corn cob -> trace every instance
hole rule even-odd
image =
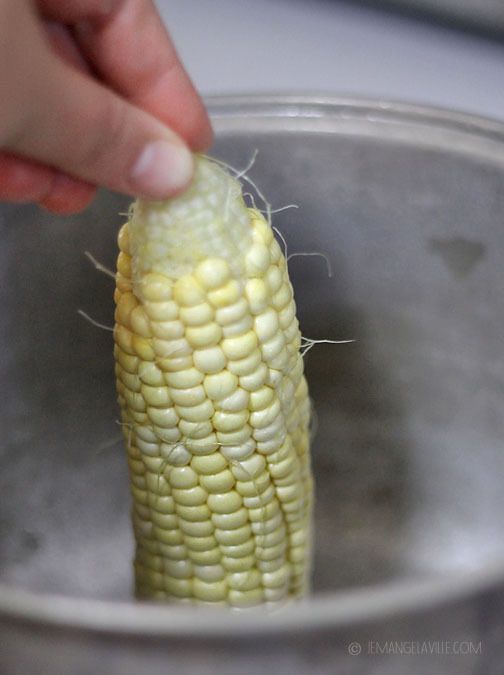
[[[309,587],[311,536],[312,484],[309,454],[309,400],[300,351],[301,340],[286,262],[270,226],[259,211],[245,206],[239,182],[218,164],[204,157],[196,157],[195,179],[185,194],[165,202],[136,201],[129,221],[120,230],[116,281],[115,344],[116,380],[128,455],[133,501],[132,518],[136,541],[135,574],[137,597],[244,607],[265,603],[269,605],[304,595]]]

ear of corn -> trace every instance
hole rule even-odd
[[[309,402],[300,349],[300,334],[285,260],[270,227],[259,211],[245,207],[239,183],[213,161],[197,156],[195,178],[190,188],[181,196],[166,202],[136,202],[129,222],[120,231],[116,293],[115,353],[117,386],[129,461],[136,545],[135,572],[137,596],[143,597],[244,607],[302,596],[309,588],[312,490],[308,442]]]

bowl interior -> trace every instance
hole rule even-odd
[[[343,125],[322,128],[299,113],[274,116],[268,125],[256,124],[253,110],[242,120],[231,113],[217,120],[218,138],[213,154],[242,169],[258,149],[250,175],[275,209],[292,204],[299,206],[273,214],[273,222],[286,241],[302,333],[316,340],[355,339],[351,345],[316,344],[304,359],[315,411],[313,463],[317,486],[314,591],[320,593],[396,579],[413,579],[453,570],[472,570],[504,558],[504,419],[502,412],[504,397],[504,296],[499,284],[504,256],[504,165],[482,153],[473,154],[430,141],[430,126],[400,138],[381,133],[380,121],[369,120],[347,134]],[[128,207],[128,199],[104,191],[86,213],[70,218],[56,217],[29,206],[3,206],[0,215],[0,380],[2,384],[0,504],[0,582],[25,589],[77,596],[127,600],[131,595],[133,541],[130,530],[128,479],[115,399],[111,333],[84,320],[79,309],[107,327],[113,324],[113,280],[95,268],[85,255],[87,250],[106,267],[114,269],[116,232]],[[327,256],[295,256],[316,251]]]

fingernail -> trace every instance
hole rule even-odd
[[[167,199],[181,190],[188,185],[193,175],[193,158],[191,153],[184,145],[173,143],[163,140],[157,140],[146,145],[140,153],[133,167],[130,177],[133,190],[139,195],[151,199]]]

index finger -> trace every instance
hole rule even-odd
[[[151,0],[76,0],[70,4],[65,0],[39,0],[39,6],[45,15],[68,24],[73,24],[79,45],[104,82],[129,101],[153,115],[180,135],[194,151],[207,150],[212,141],[213,134],[206,110],[179,58],[161,18]]]

